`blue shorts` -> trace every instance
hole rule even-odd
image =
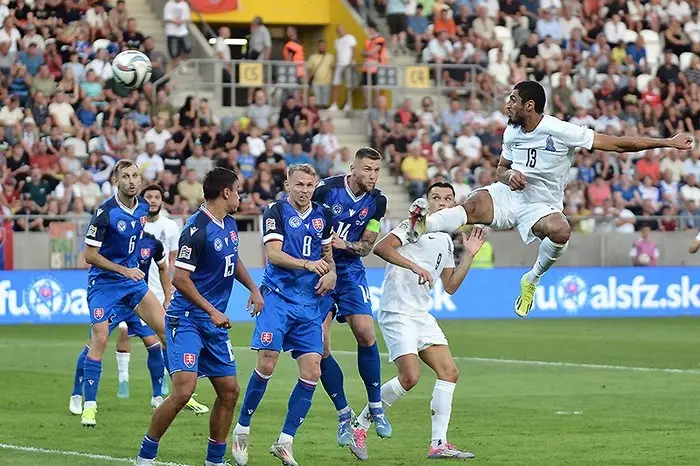
[[[353,315],[373,315],[369,291],[365,273],[358,274],[339,275],[337,280],[335,289],[323,297],[321,303],[321,307],[324,317],[330,312],[336,313],[336,320],[342,323],[346,321],[346,316]]]
[[[154,331],[132,310],[126,307],[122,304],[119,304],[109,320],[109,334],[111,334],[118,326],[121,322],[125,322],[127,325],[129,337],[135,337],[144,338],[156,335]]]
[[[118,307],[123,306],[130,310],[135,309],[140,303],[148,292],[149,288],[145,281],[141,280],[137,281],[125,280],[124,281],[114,282],[107,281],[103,282],[99,282],[89,286],[87,290],[87,300],[90,313],[91,324],[101,323],[107,321],[116,311]]]
[[[229,337],[228,330],[223,328],[217,328],[209,318],[204,319],[200,318],[166,316],[165,322],[167,353],[170,374],[180,371],[189,372],[195,372],[201,377],[223,377],[236,375],[235,355]]]
[[[323,318],[326,313],[320,313],[318,305],[304,305],[296,304],[286,300],[273,291],[266,288],[263,290],[264,300],[264,306],[262,312],[257,316],[251,344],[253,350],[291,351],[293,358],[309,353],[323,354]]]

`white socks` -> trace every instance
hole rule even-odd
[[[116,352],[116,356],[118,372],[118,379],[120,383],[129,381],[129,375],[130,353]]]
[[[432,414],[431,418],[432,422],[432,446],[436,446],[441,442],[446,443],[446,436],[451,415],[451,408],[453,396],[456,384],[442,380],[436,380],[430,405]]]
[[[436,232],[440,231],[448,233],[452,233],[459,228],[467,223],[467,216],[465,208],[461,206],[457,206],[455,207],[443,209],[430,215],[426,219],[427,232]]]
[[[283,433],[281,433],[279,437],[277,442],[278,444],[293,443],[294,437],[290,435]]]
[[[403,396],[407,393],[400,383],[397,376],[392,379],[381,386],[381,400],[383,409],[385,410],[391,406]],[[368,403],[357,418],[357,422],[358,426],[365,430],[368,430],[370,426],[371,420],[369,413],[370,406]]]
[[[250,431],[250,426],[241,426],[241,425],[237,423],[234,428],[234,434],[242,434],[249,435]]]
[[[541,242],[537,259],[532,269],[526,273],[526,277],[529,282],[536,284],[544,274],[547,271],[551,268],[560,256],[564,253],[568,246],[568,242],[565,244],[561,244],[555,243],[547,237]]]

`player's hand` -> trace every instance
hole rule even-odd
[[[136,282],[136,281],[143,280],[145,276],[144,272],[139,269],[140,268],[125,268],[121,271],[121,275],[132,280]]]
[[[417,265],[415,265],[411,270],[419,277],[418,281],[419,285],[428,284],[431,289],[433,285],[433,280],[432,276],[429,271]]]
[[[343,250],[347,249],[347,245],[346,241],[340,238],[337,233],[333,233],[332,242],[332,246],[334,249]]]
[[[482,228],[475,227],[469,236],[462,232],[462,242],[466,252],[471,255],[471,258],[475,256],[483,245],[486,240],[486,235]]]
[[[526,185],[526,180],[524,175],[520,172],[516,170],[509,170],[508,185],[512,191],[517,191],[522,190]]]
[[[255,288],[250,294],[247,305],[246,309],[249,313],[251,317],[254,317],[261,313],[263,307],[264,301],[259,289]]]
[[[228,316],[220,311],[216,310],[210,317],[215,326],[218,328],[231,329],[232,324]]]
[[[330,267],[326,261],[322,259],[316,261],[307,261],[304,267],[305,270],[313,272],[321,276],[325,275],[330,271]]]
[[[317,283],[315,287],[316,291],[318,295],[322,296],[334,289],[336,283],[337,277],[336,272],[331,272],[322,276]]]
[[[671,138],[669,142],[670,142],[669,146],[681,150],[688,150],[692,149],[693,145],[693,138],[690,134],[684,133],[680,133]]]

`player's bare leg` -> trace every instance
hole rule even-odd
[[[232,423],[233,413],[239,394],[240,389],[235,376],[211,378],[210,380],[217,394],[217,397],[211,410],[210,421],[210,432],[208,450],[205,466],[223,464],[223,458],[226,452],[227,438]]]
[[[149,290],[136,308],[135,311],[138,316],[154,331],[160,340],[163,348],[166,348],[165,325],[165,311],[162,305],[156,296]]]
[[[333,313],[329,312],[326,316],[323,325],[323,334],[324,352],[321,362],[321,381],[325,390],[333,402],[338,414],[338,420],[337,441],[338,445],[342,447],[346,446],[351,442],[352,436],[352,428],[353,412],[348,404],[344,389],[344,379],[342,371],[336,360],[331,353],[331,329],[333,321]]]
[[[435,459],[470,459],[475,457],[472,453],[458,450],[447,441],[447,432],[451,414],[453,394],[459,377],[459,372],[449,347],[444,345],[435,345],[427,348],[419,353],[420,358],[436,373],[437,378],[434,388],[431,401],[432,440],[428,454],[428,458]]]
[[[103,321],[92,325],[88,352],[85,358],[83,378],[83,391],[85,399],[81,420],[82,426],[93,427],[96,425],[96,419],[97,407],[96,398],[98,390],[102,367],[102,359],[107,345],[109,333],[109,321]]]
[[[131,347],[128,335],[128,328],[125,322],[123,322],[118,325],[119,331],[119,337],[116,350],[116,357],[118,372],[118,398],[129,398],[130,394],[129,379],[129,367],[131,352]]]
[[[455,207],[443,209],[428,216],[428,201],[424,198],[416,199],[409,210],[410,229],[409,242],[416,242],[420,236],[426,232],[434,232],[439,231],[451,233],[466,224],[478,224],[489,225],[493,223],[494,215],[493,199],[487,190],[476,190],[470,194],[465,203]]]
[[[533,306],[536,287],[540,279],[554,264],[567,248],[571,233],[570,225],[562,213],[556,212],[541,218],[532,228],[533,234],[542,240],[539,247],[538,257],[532,269],[521,278],[521,292],[515,303],[515,313],[521,317],[527,316]]]

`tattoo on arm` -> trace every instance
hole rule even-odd
[[[350,242],[346,241],[346,246],[348,250],[362,257],[367,256],[371,252],[374,245],[378,237],[378,233],[376,232],[365,230],[362,237],[360,241],[354,242]]]
[[[331,271],[335,272],[336,268],[335,263],[333,257],[333,252],[332,243],[328,243],[330,244],[322,245],[322,257],[329,265],[331,269]]]

